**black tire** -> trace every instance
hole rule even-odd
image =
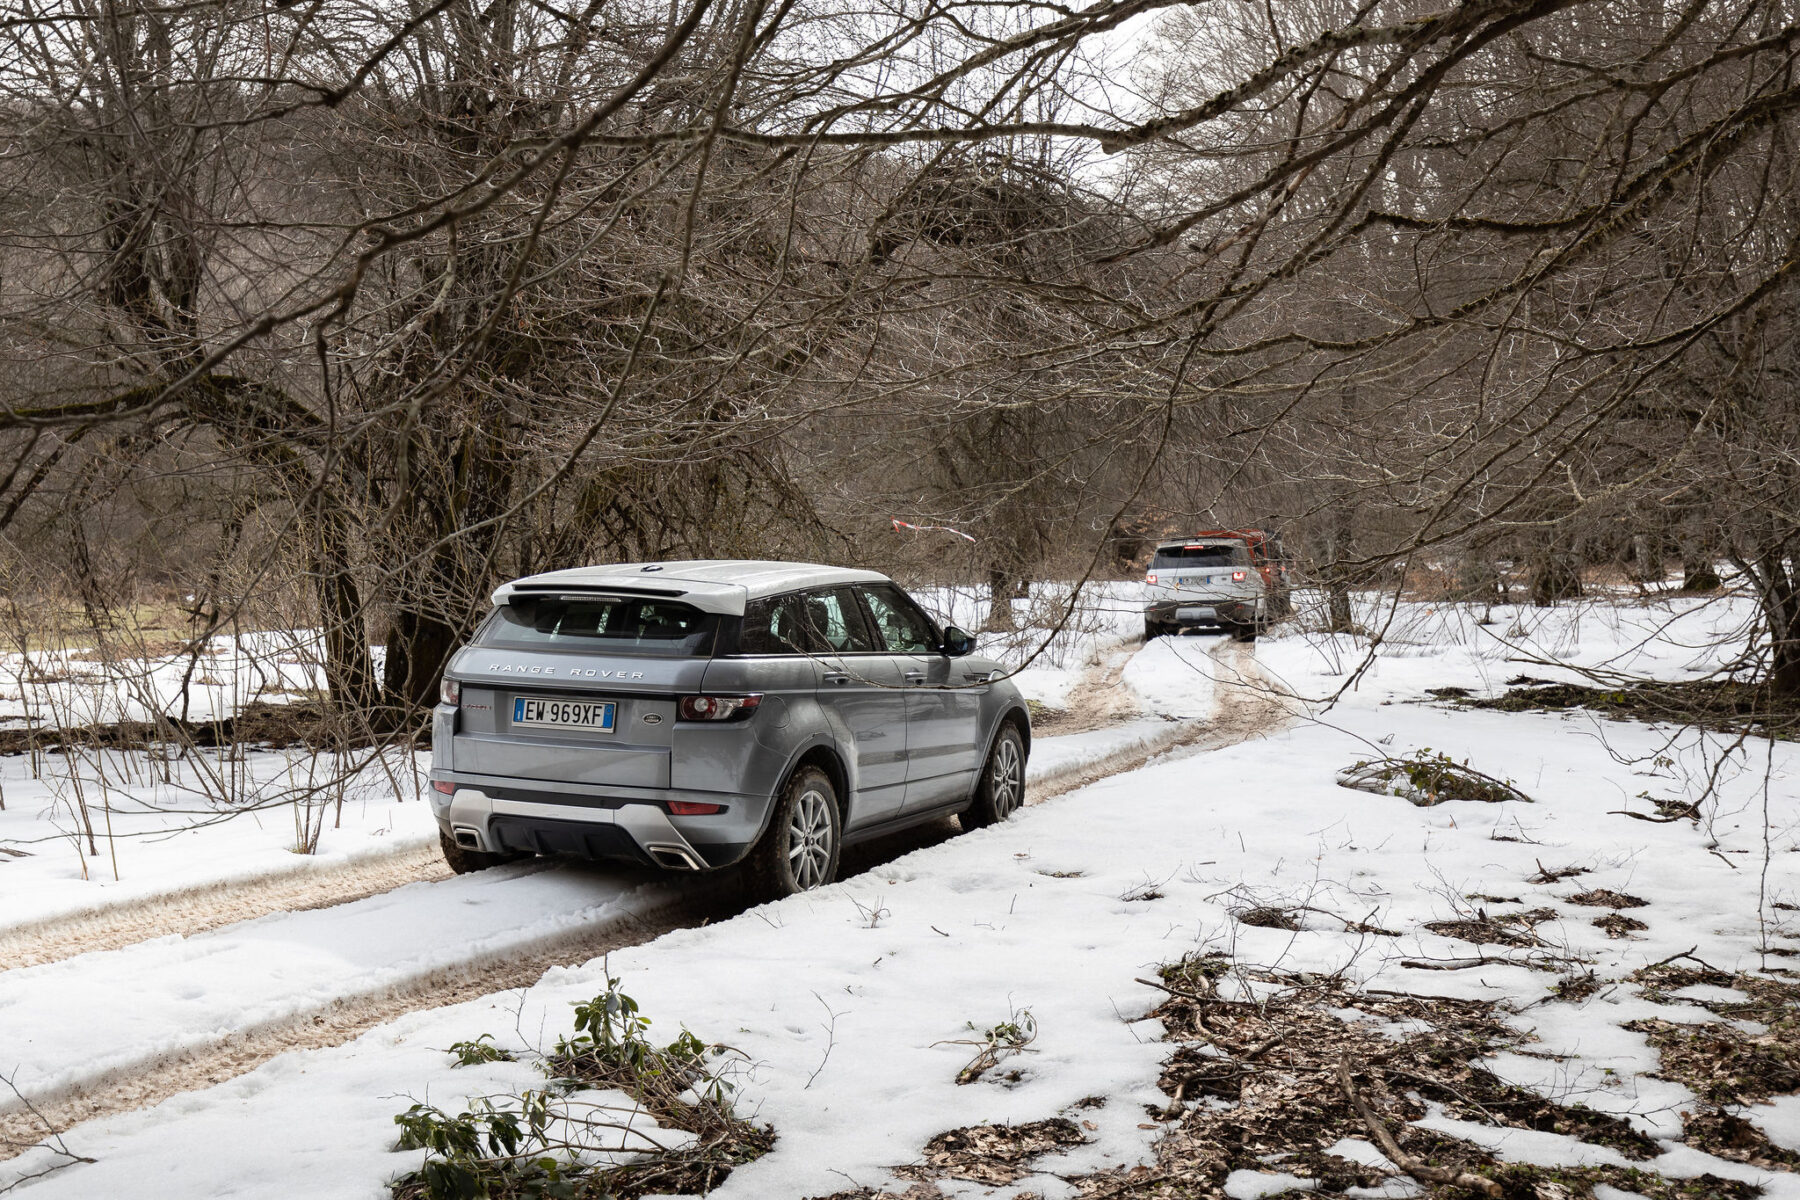
[[[1231,640],[1248,643],[1255,641],[1259,631],[1260,623],[1251,623],[1249,624],[1235,624],[1227,627]]]
[[[784,786],[764,833],[745,861],[744,878],[746,889],[754,903],[769,901],[821,887],[836,880],[841,850],[841,816],[835,789],[829,776],[821,769],[809,766],[797,770]]]
[[[1146,618],[1144,640],[1148,642],[1162,635],[1168,631],[1162,623]]]
[[[456,874],[465,874],[487,869],[514,861],[520,856],[512,854],[497,854],[468,849],[457,845],[449,835],[440,830],[440,844],[445,861]]]
[[[974,803],[960,815],[959,820],[965,831],[985,827],[1008,820],[1023,804],[1026,757],[1023,739],[1016,725],[1009,720],[997,734],[978,784]]]

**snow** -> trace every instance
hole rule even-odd
[[[1262,1172],[1240,1169],[1230,1172],[1224,1187],[1226,1195],[1234,1200],[1260,1200],[1262,1196],[1277,1195],[1291,1190],[1310,1191],[1317,1189],[1318,1181],[1279,1172]]]
[[[331,908],[273,915],[185,938],[167,937],[35,967],[0,972],[0,1019],[9,1030],[3,1067],[18,1090],[40,1101],[94,1086],[235,1034],[272,1026],[351,996],[380,996],[406,984],[553,942],[570,931],[590,932],[668,906],[679,894],[676,889],[594,871],[514,866],[434,884],[415,884]]]
[[[437,828],[421,795],[429,756],[392,752],[385,763],[369,762],[347,780],[341,806],[331,794],[318,795],[314,817],[322,826],[315,854],[298,854],[297,802],[334,771],[331,759],[297,751],[249,751],[234,762],[214,750],[167,762],[170,783],[145,772],[141,754],[130,768],[124,755],[43,755],[37,774],[28,755],[0,758],[0,785],[7,806],[0,814],[0,845],[25,856],[0,855],[0,930],[179,891],[261,878],[304,875],[437,842]],[[99,854],[90,856],[75,803],[79,794],[87,803]]]
[[[1555,908],[1560,919],[1538,926],[1547,953],[1579,960],[1605,981],[1688,950],[1723,970],[1761,970],[1765,925],[1757,905],[1768,803],[1768,895],[1791,900],[1800,888],[1800,746],[1730,748],[1729,739],[1567,713],[1509,715],[1418,703],[1427,687],[1498,689],[1515,670],[1549,678],[1557,668],[1510,659],[1559,656],[1588,670],[1651,668],[1671,677],[1704,673],[1721,658],[1704,640],[1742,615],[1741,605],[1669,600],[1631,608],[1496,612],[1497,626],[1478,626],[1479,611],[1415,606],[1397,615],[1374,663],[1353,679],[1363,645],[1347,637],[1264,637],[1255,659],[1301,695],[1322,699],[1354,683],[1314,718],[1224,750],[1179,752],[1025,810],[1009,823],[916,851],[841,884],[547,974],[532,988],[400,1018],[340,1047],[286,1054],[232,1081],[70,1131],[70,1148],[97,1161],[60,1170],[20,1190],[34,1199],[118,1194],[154,1200],[273,1194],[300,1176],[310,1197],[372,1200],[420,1155],[394,1153],[392,1116],[418,1096],[446,1106],[540,1081],[525,1063],[455,1069],[443,1047],[484,1033],[523,1053],[569,1029],[571,1008],[619,976],[665,1040],[683,1026],[744,1052],[741,1109],[776,1127],[777,1149],[734,1173],[718,1197],[804,1196],[888,1184],[937,1132],[977,1123],[1038,1121],[1099,1095],[1090,1143],[1036,1165],[1059,1174],[1146,1162],[1159,1129],[1140,1129],[1167,1046],[1149,1012],[1159,995],[1133,980],[1188,952],[1230,946],[1239,958],[1295,971],[1341,971],[1371,987],[1507,1002],[1534,1044],[1484,1060],[1497,1075],[1555,1098],[1620,1114],[1652,1137],[1673,1138],[1696,1098],[1678,1083],[1650,1078],[1656,1053],[1623,1023],[1653,1014],[1692,1022],[1718,1019],[1694,1003],[1652,1004],[1627,983],[1610,983],[1581,1004],[1552,997],[1558,974],[1504,962],[1450,971],[1402,965],[1525,952],[1458,941],[1422,927],[1475,909]],[[491,912],[557,920],[581,909],[554,871],[400,889],[381,912],[346,904],[329,941],[295,914],[261,923],[304,948],[321,996],[366,979],[390,957]],[[1426,807],[1337,787],[1335,773],[1374,749],[1396,756],[1429,747],[1514,782],[1535,801]],[[1134,657],[1123,678],[1153,713],[1209,715],[1242,684],[1219,673],[1200,639],[1162,639]],[[1515,1162],[1611,1162],[1615,1153],[1561,1136],[1457,1122],[1437,1112],[1422,1123],[1480,1142]],[[956,1085],[973,1033],[1025,1011],[1037,1021],[1037,1040],[977,1083]],[[1800,1197],[1800,1177],[1742,1167],[1667,1141],[1652,1170],[1755,1180],[1774,1198]],[[1628,892],[1649,901],[1630,913],[1649,927],[1628,939],[1610,939],[1569,896],[1594,887]],[[1652,824],[1615,815],[1652,795],[1686,795],[1711,774],[1719,788],[1701,823]],[[19,1022],[3,1014],[8,1061],[20,1036],[66,1039],[30,1062],[44,1080],[75,1050],[49,1001]],[[111,978],[176,978],[194,939],[117,952]],[[196,1036],[230,1006],[210,990],[190,1015],[156,1000],[160,1031]],[[1237,925],[1231,914],[1250,904],[1310,905],[1302,931]],[[1800,1108],[1789,1098],[1743,1112],[1783,1145],[1800,1142]],[[1041,739],[1034,771],[1098,753],[1105,740]],[[1232,1174],[1234,1197],[1306,1185],[1272,1167]],[[102,965],[76,959],[35,979],[98,980]],[[1066,1182],[1038,1174],[1016,1186],[1065,1196]],[[0,1164],[0,1186],[43,1161],[42,1155]],[[1552,885],[1528,882],[1542,867],[1587,869]],[[1344,919],[1401,931],[1392,939],[1344,932]],[[159,974],[117,967],[137,951]],[[1774,944],[1800,949],[1791,929],[1775,929]],[[1371,1195],[1416,1194],[1403,1179]],[[15,1007],[32,1001],[5,973]],[[1128,900],[1149,880],[1163,896]],[[1370,1154],[1351,1138],[1333,1152]]]
[[[124,720],[145,721],[157,713],[197,721],[226,717],[254,700],[279,703],[324,686],[322,642],[314,630],[252,632],[208,638],[191,652],[140,658],[125,657],[136,647],[127,639],[103,647],[81,646],[0,654],[0,679],[6,686],[0,698],[0,724],[33,725],[54,730]],[[370,648],[378,670],[383,647]]]

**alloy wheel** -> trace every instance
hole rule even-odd
[[[1018,808],[1021,797],[1021,763],[1018,743],[1010,737],[1003,737],[996,746],[990,786],[993,810],[997,818],[1006,819]]]
[[[799,890],[809,890],[825,884],[833,852],[833,830],[829,806],[832,801],[819,790],[810,788],[797,797],[789,824],[788,858],[792,876]]]

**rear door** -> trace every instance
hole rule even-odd
[[[898,815],[905,800],[908,732],[906,701],[900,657],[888,653],[867,627],[860,605],[850,587],[837,587],[800,594],[802,626],[810,651],[816,655],[820,670],[816,697],[848,745],[841,747],[855,762],[856,790],[849,806],[849,828],[876,823]]]
[[[973,687],[957,660],[938,652],[939,632],[922,610],[894,584],[858,585],[869,621],[886,649],[900,659],[901,677],[906,684],[907,744],[906,811],[918,811],[958,801],[970,792],[983,750],[979,741],[980,695],[986,687]]]

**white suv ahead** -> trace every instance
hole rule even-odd
[[[1145,577],[1145,640],[1191,627],[1221,628],[1241,640],[1253,640],[1269,617],[1265,580],[1255,565],[1247,542],[1236,538],[1200,537],[1158,544]]]

